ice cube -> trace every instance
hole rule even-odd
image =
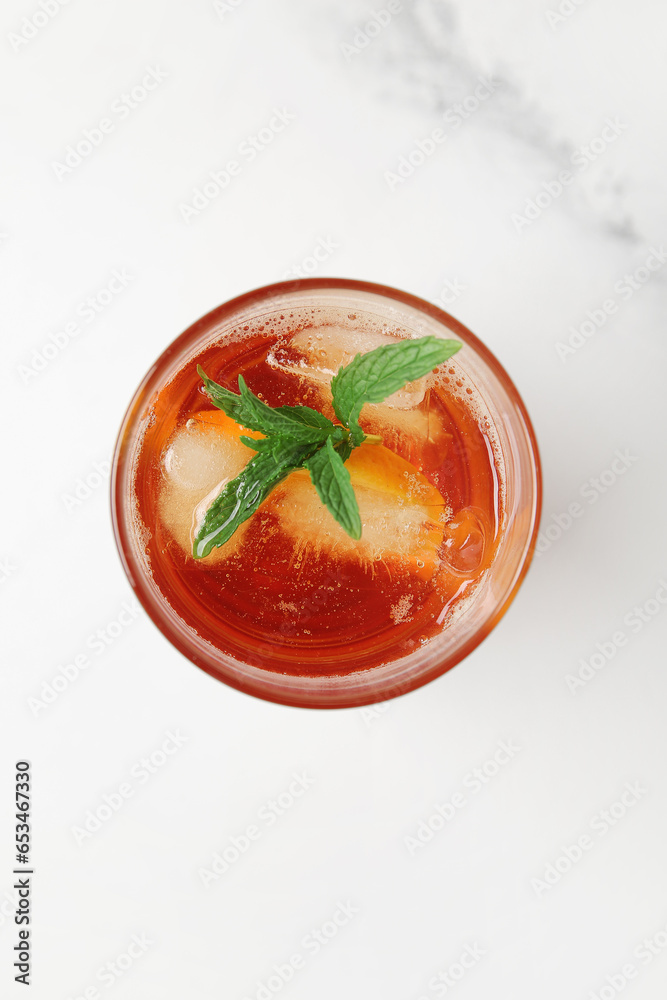
[[[447,437],[442,420],[438,414],[423,406],[412,409],[397,409],[385,403],[379,404],[365,404],[362,413],[362,423],[366,433],[379,435],[385,444],[395,450],[406,454],[414,462],[423,446],[429,442],[445,446]]]
[[[302,330],[295,334],[286,346],[277,347],[269,354],[267,360],[273,366],[320,384],[327,388],[340,367],[349,364],[358,353],[366,353],[378,347],[397,342],[398,338],[391,335],[359,328],[354,329],[328,324]],[[428,382],[428,375],[407,384],[401,389],[386,399],[384,405],[403,410],[415,407],[423,400]]]
[[[422,487],[420,474],[414,468],[408,477],[391,483],[385,489],[380,482],[353,475],[353,484],[362,522],[362,535],[360,541],[350,538],[319,498],[307,470],[293,472],[284,483],[273,492],[267,501],[278,515],[281,528],[292,536],[297,563],[303,555],[325,555],[336,558],[354,559],[372,573],[374,563],[402,564],[403,570],[429,580],[439,563],[438,550],[443,538],[443,526],[439,519],[445,503],[432,486]],[[394,456],[395,461],[411,469],[408,463]],[[432,501],[438,496],[438,504]]]
[[[162,460],[162,473],[164,482],[159,501],[160,518],[177,543],[187,554],[191,554],[195,535],[207,508],[226,482],[238,475],[255,453],[233,435],[224,433],[219,427],[195,420],[176,431],[165,451]],[[244,524],[225,545],[215,549],[204,561],[213,563],[229,555],[242,540]]]

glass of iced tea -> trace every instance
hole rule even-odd
[[[508,608],[528,568],[538,527],[541,498],[540,460],[532,427],[518,392],[497,360],[467,328],[433,305],[393,288],[343,279],[310,279],[267,286],[236,298],[203,317],[168,347],[143,380],[126,414],[115,451],[112,490],[114,531],[125,570],[142,605],[163,634],[195,664],[233,687],[268,700],[302,707],[351,707],[382,701],[421,686],[455,665],[481,642]],[[463,348],[448,361],[379,403],[362,407],[359,424],[375,443],[356,448],[346,463],[361,515],[361,538],[350,538],[320,501],[306,468],[290,473],[225,543],[203,558],[193,557],[193,542],[205,511],[225,483],[236,477],[254,453],[239,437],[248,433],[211,403],[196,367],[224,387],[237,393],[239,374],[254,394],[271,406],[307,405],[335,421],[330,380],[354,357],[396,340],[426,336],[460,340]]]

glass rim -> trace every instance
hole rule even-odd
[[[124,415],[114,449],[110,488],[113,531],[121,562],[135,595],[150,618],[166,638],[189,660],[218,680],[247,694],[269,701],[294,707],[313,708],[351,708],[377,703],[419,688],[457,665],[486,638],[510,606],[530,566],[538,534],[542,501],[541,463],[535,433],[524,403],[510,376],[489,348],[461,322],[439,307],[410,293],[380,284],[345,278],[319,277],[278,282],[248,291],[212,309],[193,323],[167,346],[141,380]],[[372,295],[391,300],[425,314],[462,339],[493,373],[509,396],[521,419],[532,464],[532,522],[518,569],[501,602],[453,653],[443,655],[430,669],[415,670],[414,675],[393,682],[385,666],[366,668],[358,673],[325,678],[284,674],[253,667],[234,660],[240,669],[233,669],[225,662],[210,662],[194,648],[186,629],[175,624],[177,617],[164,597],[158,597],[134,551],[136,542],[126,509],[128,477],[132,454],[132,432],[140,426],[144,412],[153,394],[161,388],[179,355],[201,336],[235,314],[275,297],[306,291],[316,292],[336,289]],[[363,677],[366,682],[357,691],[348,681],[355,677]]]

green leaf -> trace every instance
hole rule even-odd
[[[258,452],[247,464],[238,476],[227,483],[208,509],[202,524],[197,534],[193,548],[194,558],[204,558],[215,547],[223,545],[234,533],[238,527],[254,513],[273,488],[285,479],[294,469],[301,468],[316,446],[312,444],[296,444],[284,438],[264,439],[247,439]]]
[[[358,422],[362,406],[366,403],[379,403],[402,388],[407,383],[423,376],[457,352],[461,346],[460,341],[439,339],[434,336],[427,336],[413,340],[402,340],[382,346],[365,354],[358,354],[346,367],[341,367],[331,383],[334,408],[338,419],[350,429],[352,442],[355,446],[363,442],[364,436]]]
[[[273,408],[265,403],[248,388],[242,375],[238,379],[240,393],[238,394],[226,389],[206,376],[202,368],[198,366],[198,372],[204,383],[208,395],[212,402],[238,423],[245,427],[265,434],[278,433],[287,433],[303,441],[323,442],[334,429],[334,424],[318,411],[306,406],[284,406]]]
[[[303,463],[308,470],[319,497],[350,537],[357,539],[361,538],[362,526],[358,505],[349,474],[340,455],[335,449],[329,437],[324,445]]]
[[[204,384],[207,394],[216,407],[220,408],[230,417],[238,423],[250,429],[260,430],[256,427],[252,427],[244,418],[245,417],[242,399],[238,394],[226,389],[208,377],[202,368],[198,364],[197,371]]]
[[[354,449],[354,446],[348,438],[335,445],[334,446],[337,452],[340,456],[343,462],[346,462]]]

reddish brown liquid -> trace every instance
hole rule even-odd
[[[289,337],[262,333],[207,348],[183,369],[152,401],[152,413],[136,466],[137,514],[150,535],[147,550],[154,581],[177,614],[206,640],[235,659],[289,674],[334,675],[370,667],[406,655],[447,626],[447,611],[463,599],[495,555],[501,517],[498,477],[484,420],[475,415],[470,403],[474,390],[447,364],[418,407],[440,431],[435,441],[404,434],[385,425],[381,430],[385,445],[411,463],[440,491],[449,511],[435,572],[426,578],[401,560],[379,559],[372,561],[337,557],[310,545],[295,547],[294,536],[283,530],[270,496],[248,522],[241,547],[213,566],[195,559],[178,545],[160,518],[160,494],[164,487],[164,453],[174,433],[195,413],[211,406],[196,372],[197,362],[219,383],[237,392],[240,372],[252,390],[272,406],[301,403],[321,409],[333,419],[334,414],[317,385],[267,363],[267,352],[289,354]],[[378,433],[378,427],[362,412],[361,424],[368,433]]]

